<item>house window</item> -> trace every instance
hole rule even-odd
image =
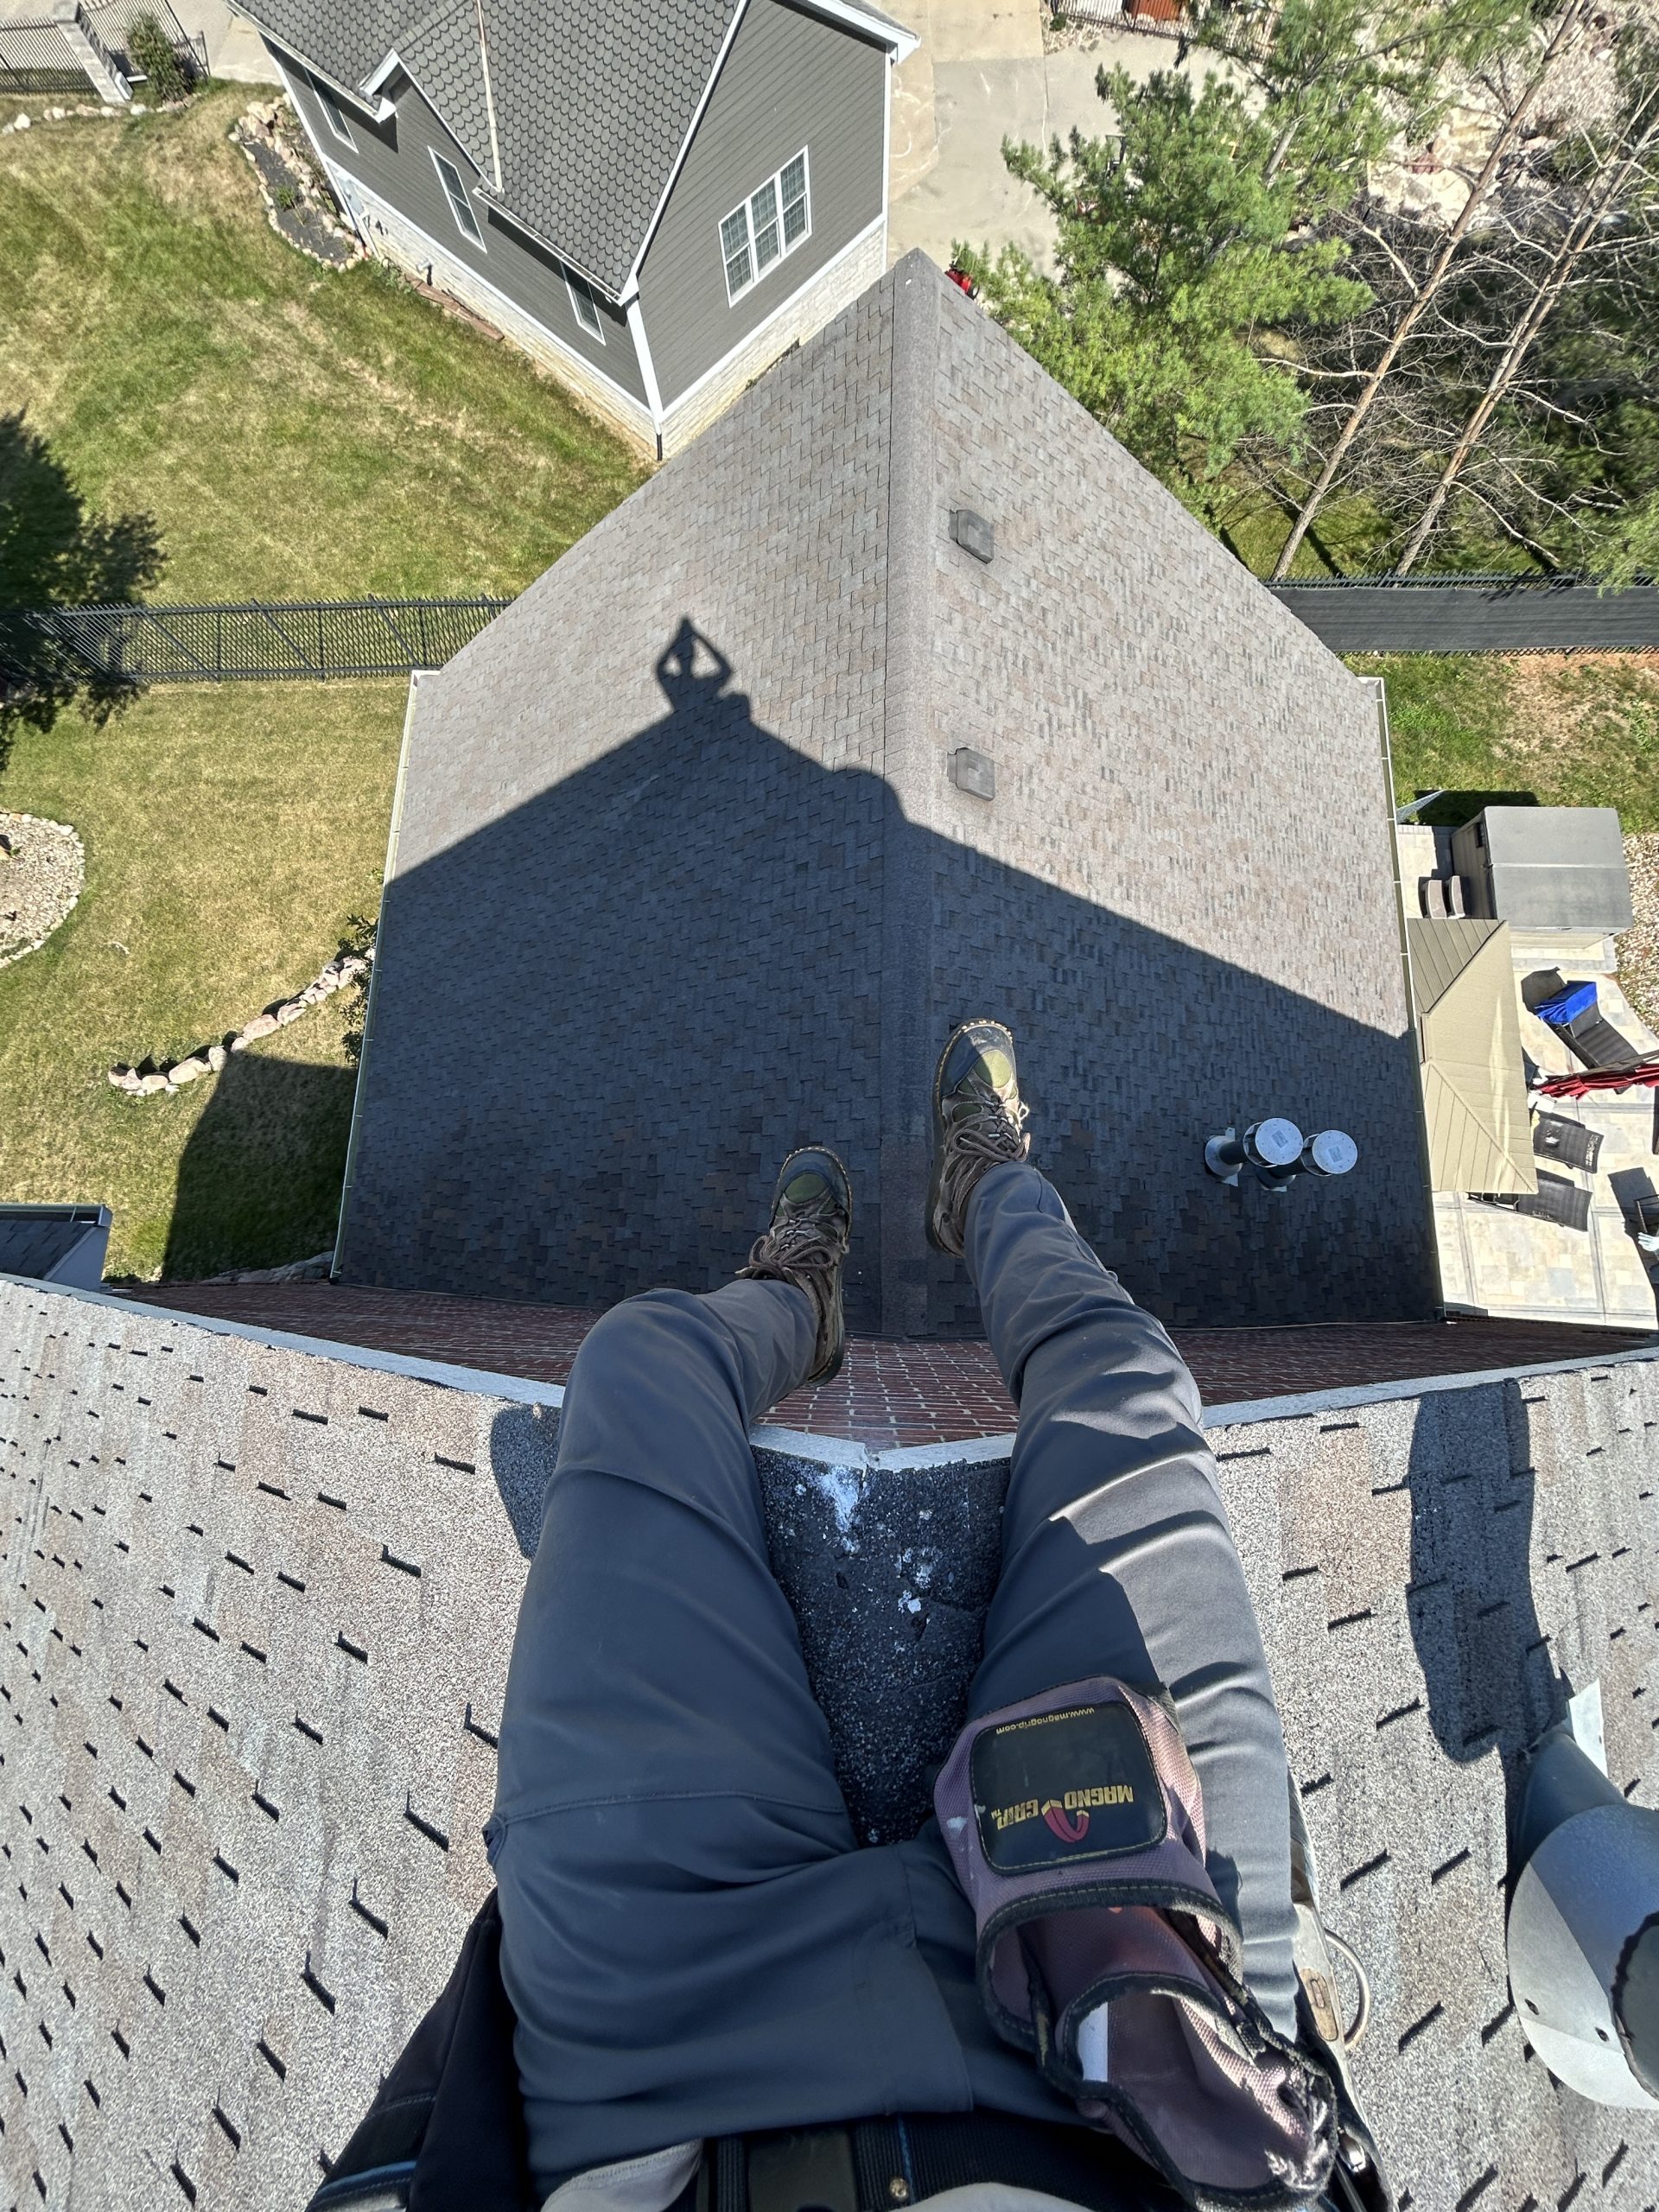
[[[592,291],[584,279],[572,271],[566,271],[566,283],[575,320],[584,332],[601,344],[605,343],[605,334],[601,318]]]
[[[803,149],[720,223],[720,235],[729,302],[734,302],[809,234],[810,226],[807,153]]]
[[[434,150],[432,156],[457,227],[472,242],[481,246],[483,243],[481,232],[469,201],[460,174],[454,165]]]
[[[354,147],[355,140],[344,112],[330,92],[320,86],[315,88],[324,117],[334,137],[349,147]]]

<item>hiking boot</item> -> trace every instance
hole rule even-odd
[[[780,1168],[768,1227],[752,1246],[747,1263],[738,1270],[739,1278],[782,1281],[803,1289],[812,1301],[817,1319],[816,1361],[804,1383],[827,1382],[840,1370],[845,1351],[841,1276],[851,1236],[852,1198],[849,1173],[835,1154],[823,1147],[807,1147],[791,1152]]]
[[[1372,2133],[1359,2108],[1348,2055],[1364,2038],[1372,2004],[1369,1980],[1353,1948],[1325,1927],[1319,1910],[1316,1870],[1298,1789],[1292,1780],[1289,1789],[1291,1843],[1291,1890],[1295,1923],[1292,1948],[1297,1980],[1298,2043],[1325,2069],[1337,2097],[1338,2157],[1324,2202],[1347,2212],[1395,2212],[1395,2199]],[[1346,1959],[1357,1986],[1359,2005],[1352,2022],[1345,2024],[1332,1952]]]
[[[1027,1159],[1030,1142],[1024,1126],[1029,1111],[1020,1098],[1013,1033],[1005,1025],[982,1019],[958,1024],[946,1041],[936,1073],[933,1095],[933,1154],[926,1222],[928,1239],[937,1249],[959,1257],[963,1254],[967,1203],[980,1178],[992,1166]]]

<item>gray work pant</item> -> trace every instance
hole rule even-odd
[[[974,1924],[932,1821],[908,1844],[859,1848],[836,1783],[827,1726],[809,1688],[793,1615],[770,1570],[749,1425],[803,1379],[813,1357],[814,1321],[805,1294],[778,1282],[739,1281],[709,1296],[658,1291],[619,1305],[594,1325],[573,1366],[543,1535],[524,1594],[506,1693],[491,1846],[503,1914],[503,1954],[537,2183],[691,2138],[897,2112],[990,2107],[1059,2120],[1076,2115],[988,2025],[973,1984]],[[1014,1164],[988,1173],[969,1203],[967,1250],[991,1345],[1020,1414],[1003,1523],[1003,1561],[969,1703],[975,1715],[1090,1675],[1161,1681],[1172,1691],[1204,1796],[1212,1878],[1243,1927],[1247,1980],[1281,2029],[1294,2016],[1286,1758],[1259,1632],[1200,1429],[1197,1389],[1162,1327],[1136,1306],[1075,1232],[1058,1196],[1033,1167]]]

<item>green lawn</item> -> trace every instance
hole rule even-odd
[[[635,485],[641,468],[623,447],[516,353],[444,314],[374,264],[330,273],[285,245],[269,227],[251,166],[226,133],[252,96],[246,87],[213,86],[180,114],[39,125],[0,144],[0,418],[19,410],[59,480],[92,518],[150,517],[163,563],[155,594],[175,600],[518,591]],[[49,584],[63,505],[34,468],[26,486],[36,509],[0,524],[0,604],[28,602],[34,576]]]
[[[1659,669],[1649,664],[1653,656],[1347,656],[1355,671],[1386,679],[1397,798],[1402,803],[1433,789],[1445,789],[1449,797],[1421,816],[1425,821],[1459,822],[1473,815],[1487,796],[1529,797],[1541,804],[1616,806],[1627,835],[1659,830]]]
[[[89,595],[124,577],[167,600],[514,593],[641,480],[637,460],[526,361],[371,266],[327,273],[290,250],[269,229],[250,166],[226,134],[251,94],[218,86],[179,115],[41,125],[0,143],[0,607]],[[216,1038],[315,975],[353,914],[375,912],[406,688],[402,683],[156,689],[99,731],[69,711],[49,730],[21,729],[0,781],[0,805],[73,823],[86,845],[88,882],[77,911],[42,950],[0,972],[0,1197],[108,1201],[115,1211],[111,1273],[184,1277],[304,1257],[332,1243],[353,1079],[340,1041],[355,1008],[338,997],[177,1096],[130,1101],[106,1082],[111,1062],[173,1056]]]
[[[0,786],[0,806],[74,823],[86,849],[86,883],[78,907],[41,950],[0,971],[0,1192],[11,1200],[106,1200],[115,1211],[110,1273],[187,1277],[303,1257],[332,1243],[353,1080],[341,1042],[356,997],[342,993],[177,1096],[131,1100],[108,1084],[111,1063],[180,1055],[239,1026],[270,1001],[305,983],[336,948],[349,916],[376,908],[406,690],[402,683],[182,688],[155,690],[99,733],[69,715],[49,734],[24,737]]]

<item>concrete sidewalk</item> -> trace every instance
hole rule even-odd
[[[174,11],[186,32],[205,43],[209,70],[213,77],[253,84],[280,85],[281,78],[252,24],[226,4],[226,0],[172,0]]]
[[[918,245],[944,267],[957,240],[997,248],[1012,241],[1046,264],[1052,248],[1052,223],[1033,193],[1009,175],[1002,158],[1003,139],[1046,144],[1052,137],[1102,136],[1111,118],[1095,89],[1098,70],[1122,66],[1139,81],[1176,65],[1177,48],[1166,39],[1131,32],[1101,32],[1077,44],[1045,51],[1043,0],[899,0],[893,10],[921,37],[921,48],[898,69],[891,125],[889,248],[892,261]]]

